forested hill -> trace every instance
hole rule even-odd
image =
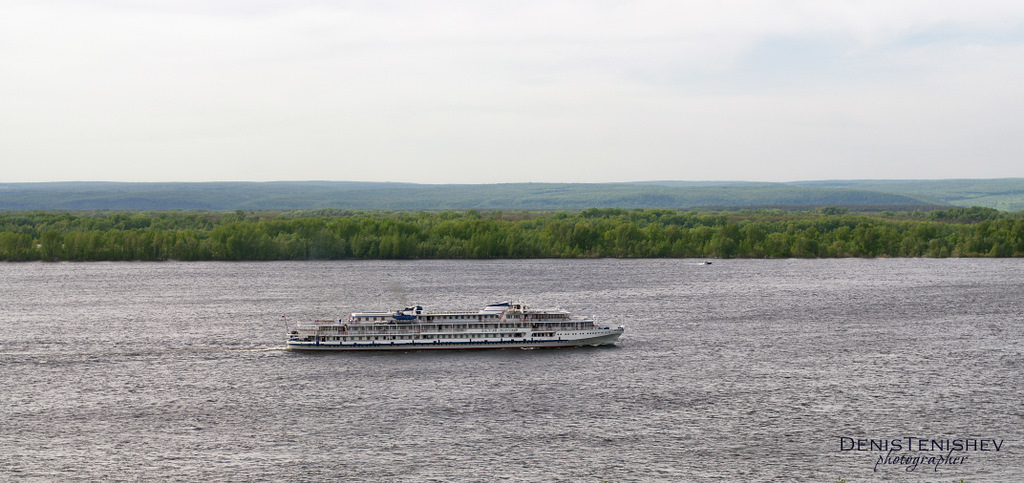
[[[937,206],[986,206],[1008,211],[1024,210],[1024,179],[1002,180],[890,181],[831,181],[787,183],[684,182],[674,181],[633,183],[518,183],[475,185],[435,185],[399,183],[310,181],[304,182],[117,183],[109,182],[0,183],[0,210],[45,210],[49,211],[102,210],[288,210],[333,208],[367,210],[579,210],[590,208],[627,208],[716,209],[766,207],[803,209],[808,207],[837,206],[868,210],[873,209],[909,210],[933,208]]]

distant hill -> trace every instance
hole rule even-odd
[[[626,208],[723,209],[773,207],[787,209],[805,209],[822,206],[838,206],[861,210],[886,209],[893,210],[932,209],[944,206],[986,206],[1008,211],[1024,210],[1024,179],[997,180],[887,181],[822,181],[772,183],[656,181],[632,183],[519,183],[472,185],[437,185],[401,183],[312,181],[171,183],[64,182],[54,183],[0,183],[0,210],[45,210],[49,211],[110,210],[287,210],[331,208],[369,210],[578,210],[590,208]]]
[[[1005,178],[1001,179],[956,179],[934,180],[868,180],[816,181],[788,183],[797,186],[858,189],[906,195],[926,202],[966,207],[981,206],[1012,212],[1024,210],[1024,178]]]

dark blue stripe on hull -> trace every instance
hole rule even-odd
[[[533,349],[566,348],[587,346],[591,344],[572,344],[570,345],[557,345],[535,346],[530,345],[508,346],[501,345],[487,346],[458,346],[436,347],[412,346],[407,345],[385,346],[322,346],[300,347],[291,346],[287,349],[298,351],[410,351],[433,350],[490,350],[513,349]]]

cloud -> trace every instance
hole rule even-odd
[[[849,1],[733,1],[715,2],[633,1],[561,2],[285,2],[281,1],[23,2],[0,6],[0,89],[5,99],[1,156],[24,161],[8,180],[40,180],[40,165],[71,179],[382,179],[481,182],[497,170],[516,165],[510,180],[609,181],[619,179],[788,179],[820,177],[912,177],[928,168],[938,176],[1019,176],[1019,118],[1024,12],[1021,2]]]

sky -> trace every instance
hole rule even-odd
[[[219,0],[4,0],[0,8],[0,182],[83,181],[227,181],[334,180],[436,183],[595,182],[658,180],[788,181],[834,179],[1024,178],[1024,1],[792,0],[431,1]]]

